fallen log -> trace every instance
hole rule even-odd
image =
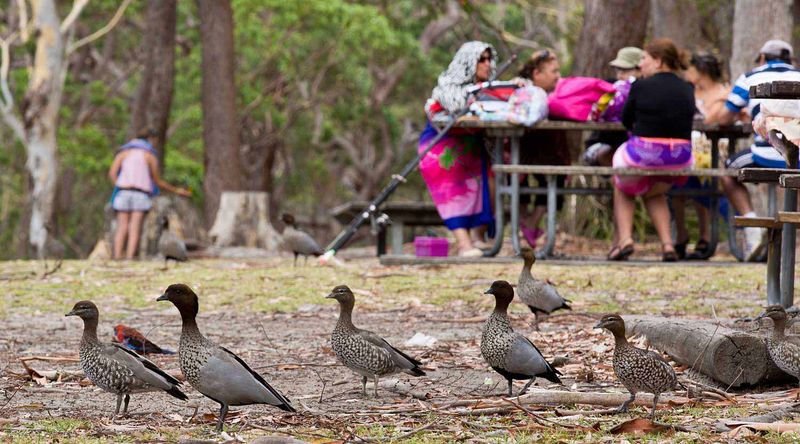
[[[744,332],[701,321],[676,318],[667,318],[651,316],[625,316],[626,332],[628,336],[643,335],[652,347],[666,353],[676,362],[708,376],[726,386],[735,388],[792,381],[796,380],[782,371],[775,365],[769,356],[764,338]]]

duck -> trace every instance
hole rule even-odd
[[[527,306],[535,316],[534,326],[535,330],[539,332],[539,314],[549,315],[555,311],[563,309],[567,310],[571,310],[570,301],[561,297],[556,288],[549,282],[535,278],[531,273],[531,269],[536,259],[533,249],[525,247],[521,249],[520,254],[524,261],[521,273],[519,277],[517,288],[517,293],[521,302]]]

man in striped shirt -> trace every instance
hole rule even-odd
[[[752,70],[739,76],[726,102],[725,107],[713,120],[721,124],[731,124],[743,113],[747,114],[754,120],[760,110],[760,99],[749,98],[749,90],[751,86],[774,81],[800,81],[800,71],[791,64],[793,53],[791,45],[783,40],[770,40],[763,45],[755,62],[758,66]],[[759,167],[770,168],[787,168],[784,159],[766,140],[757,135],[751,147],[736,153],[726,161],[726,167],[735,169]],[[738,213],[747,217],[755,217],[748,190],[734,177],[723,177],[721,181],[726,195]],[[762,256],[766,245],[765,230],[753,226],[745,229],[745,261],[753,261]]]

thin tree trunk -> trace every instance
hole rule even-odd
[[[733,80],[753,67],[753,61],[758,55],[758,51],[765,41],[772,39],[780,39],[790,42],[792,37],[793,19],[793,0],[736,0],[735,6],[733,28],[733,45],[730,63],[730,71]]]
[[[143,73],[133,106],[128,134],[130,138],[138,131],[145,127],[155,130],[158,138],[155,148],[158,152],[159,161],[163,165],[165,141],[173,95],[176,34],[176,10],[177,0],[149,0],[147,11],[147,22],[143,44],[146,56]]]
[[[220,196],[223,191],[240,191],[239,135],[235,100],[234,65],[233,18],[230,0],[198,0],[202,49],[202,94],[204,150],[204,183],[205,201],[204,214],[207,224],[213,223],[219,204]]]
[[[679,48],[692,51],[706,47],[706,43],[702,37],[700,22],[696,1],[692,0],[651,0],[650,7],[650,14],[653,37],[658,38],[666,37],[674,41]]]
[[[53,217],[58,169],[56,134],[58,122],[58,111],[61,103],[65,73],[64,60],[64,41],[60,29],[60,22],[54,0],[33,0],[31,4],[34,23],[37,33],[36,49],[32,74],[23,106],[23,122],[27,136],[27,159],[26,166],[31,178],[31,213],[29,229],[29,241],[34,247],[39,258],[45,254],[45,247]]]
[[[649,0],[585,0],[584,21],[576,46],[573,58],[572,75],[588,76],[605,78],[613,76],[613,72],[608,63],[613,59],[620,48],[627,46],[634,46],[641,47],[644,41],[648,19],[650,4]]]

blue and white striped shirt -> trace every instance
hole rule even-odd
[[[751,71],[741,75],[736,81],[732,90],[728,97],[726,104],[727,109],[734,113],[738,113],[745,108],[754,120],[759,111],[759,107],[760,99],[750,99],[749,94],[749,90],[751,86],[774,81],[800,81],[800,71],[790,64],[778,60],[774,61],[769,61],[765,64],[756,68]]]

